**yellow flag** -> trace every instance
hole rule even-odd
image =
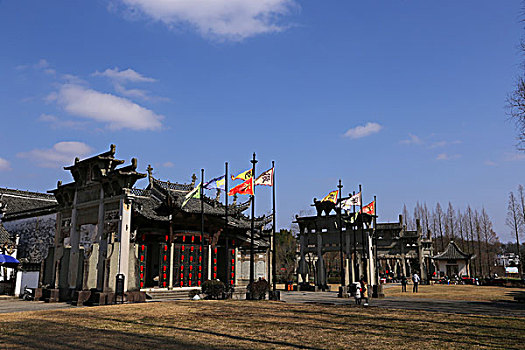
[[[235,176],[231,176],[231,180],[234,180],[239,179],[245,181],[253,177],[252,172],[253,169],[249,169]]]
[[[330,201],[334,203],[337,203],[338,190],[333,190],[335,191],[332,191],[321,200],[322,202],[325,201]]]

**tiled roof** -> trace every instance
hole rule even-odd
[[[456,242],[451,241],[445,250],[445,251],[433,257],[433,259],[438,260],[455,260],[470,259],[471,255],[465,253],[459,249],[459,247],[454,243]]]
[[[190,184],[182,184],[163,181],[152,178],[153,182],[157,185],[165,189],[173,190],[178,191],[191,191],[194,187]]]
[[[0,222],[0,245],[2,245],[6,244],[14,246],[15,242],[12,240],[11,236],[8,231],[4,228],[2,224]]]
[[[54,196],[49,194],[4,188],[0,188],[0,202],[7,205],[6,210],[6,214],[49,207],[57,204]]]

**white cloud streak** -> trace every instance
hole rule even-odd
[[[128,82],[155,82],[156,80],[152,78],[146,77],[139,73],[129,68],[125,70],[120,70],[116,67],[112,69],[107,69],[103,72],[96,71],[92,76],[103,76],[109,78],[114,81],[123,82],[121,83]]]
[[[10,162],[3,158],[0,158],[0,171],[7,171],[11,170]]]
[[[295,0],[119,0],[128,10],[141,12],[152,19],[163,23],[171,28],[184,24],[188,24],[199,32],[202,36],[228,40],[238,41],[259,34],[283,31],[286,27],[280,24],[280,20],[293,9],[300,7]]]
[[[418,144],[418,145],[423,143],[423,141],[417,136],[413,134],[409,133],[409,138],[404,140],[401,140],[400,143],[403,144],[408,144],[406,145],[413,144]]]
[[[436,158],[438,160],[442,160],[444,161],[449,160],[453,160],[458,159],[462,156],[460,154],[456,154],[450,155],[446,153],[440,153],[442,154],[438,154]]]
[[[92,148],[83,142],[70,141],[56,143],[51,149],[36,149],[26,152],[22,152],[17,154],[18,157],[28,159],[36,163],[38,166],[48,168],[57,168],[66,165],[73,164],[75,157],[83,157],[91,153],[92,153]]]
[[[164,117],[125,98],[120,97],[107,93],[103,93],[74,84],[64,84],[56,94],[51,97],[70,114],[76,116],[104,123],[106,123],[109,129],[114,130],[128,129],[137,130],[159,130],[162,126],[161,121]]]
[[[368,136],[375,133],[379,132],[382,128],[383,127],[379,124],[374,122],[369,122],[365,125],[348,129],[344,135],[344,136],[352,139],[356,139]]]

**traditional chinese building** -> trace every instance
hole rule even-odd
[[[432,249],[432,240],[423,236],[421,228],[417,223],[417,230],[409,232],[403,224],[403,219],[401,214],[397,223],[376,223],[376,215],[359,214],[355,220],[351,214],[343,213],[339,219],[336,206],[332,203],[329,208],[321,208],[321,205],[330,206],[325,201],[323,205],[314,199],[314,203],[317,208],[317,216],[296,217],[296,222],[299,227],[299,255],[298,282],[309,281],[309,275],[314,275],[314,284],[323,289],[327,284],[327,271],[324,257],[326,253],[340,252],[342,242],[343,247],[345,281],[346,285],[362,278],[366,279],[370,285],[374,286],[378,284],[377,277],[388,272],[406,276],[416,272],[420,273],[424,280],[428,279],[434,269],[431,261]]]
[[[448,245],[445,250],[441,253],[432,257],[435,263],[440,277],[447,276],[451,278],[455,275],[460,276],[470,276],[470,261],[473,257],[473,255],[465,253],[458,247],[454,241],[450,241]]]
[[[186,196],[196,185],[196,177],[191,183],[183,184],[161,181],[153,177],[152,168],[148,166],[148,174],[137,172],[137,160],[133,158],[130,165],[123,166],[124,161],[115,158],[115,145],[108,151],[84,160],[76,159],[74,164],[64,169],[71,171],[74,181],[66,184],[59,182],[56,189],[52,190],[57,202],[55,246],[51,256],[53,274],[47,278],[54,289],[50,292],[53,298],[70,299],[79,303],[89,300],[99,304],[113,302],[117,275],[123,275],[125,279],[124,289],[129,300],[140,300],[145,296],[142,292],[154,289],[169,289],[197,287],[206,279],[219,279],[232,286],[243,285],[248,279],[249,271],[245,271],[249,242],[250,219],[242,213],[249,207],[249,202],[239,204],[235,203],[228,206],[228,219],[226,227],[226,206],[220,202],[220,191],[214,199],[203,195],[201,213],[201,200],[193,198],[183,205]],[[269,241],[262,234],[263,226],[271,221],[270,217],[255,218],[256,276],[267,277]],[[147,177],[149,181],[147,189],[134,188],[136,181]],[[204,228],[201,235],[201,224]]]
[[[48,255],[49,249],[53,247],[56,222],[56,211],[57,203],[53,195],[14,189],[0,188],[0,251],[17,259],[22,263],[15,269],[3,269],[0,280],[13,282],[12,287],[4,284],[7,293],[18,295],[22,293],[25,287],[36,288],[41,285],[44,274],[44,262]]]

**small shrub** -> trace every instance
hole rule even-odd
[[[267,292],[269,292],[269,284],[266,280],[262,279],[258,279],[260,280],[254,282],[253,285],[248,285],[248,289],[250,292],[252,301],[253,300],[261,300],[265,298]]]
[[[225,295],[226,287],[224,283],[219,280],[206,280],[202,285],[202,293],[206,295],[207,298],[212,299],[223,299]]]

